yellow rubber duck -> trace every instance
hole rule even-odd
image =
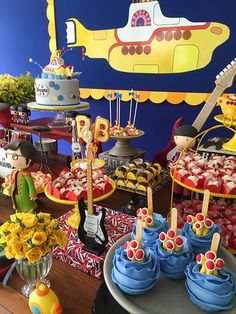
[[[54,292],[43,283],[41,282],[37,282],[36,287],[36,289],[32,291],[29,297],[29,305],[30,309],[33,314],[62,314],[62,307],[60,303],[59,302],[58,298]]]

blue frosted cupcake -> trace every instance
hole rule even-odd
[[[193,250],[193,253],[196,255],[200,253],[204,253],[210,250],[212,238],[214,233],[219,233],[221,232],[221,228],[213,223],[210,219],[206,218],[200,213],[195,216],[200,219],[196,221],[196,218],[190,215],[188,215],[187,220],[182,230],[182,235],[186,237],[188,241],[191,245]]]
[[[161,214],[154,213],[153,215],[153,219],[150,224],[144,222],[143,225],[142,236],[142,240],[143,246],[153,249],[153,247],[161,232],[165,232],[168,230],[169,226],[165,218],[163,218]],[[136,221],[132,232],[132,239],[135,239],[136,231]],[[146,215],[148,216],[145,217],[152,219],[151,216]],[[141,209],[144,210],[148,210],[145,208]]]
[[[136,253],[137,255],[135,257],[131,254],[135,254],[133,250],[128,250],[124,247],[120,247],[120,248],[116,250],[115,255],[113,259],[112,278],[113,282],[115,282],[123,292],[133,295],[138,295],[143,294],[152,288],[156,283],[158,279],[160,271],[160,267],[156,257],[152,250],[145,248],[142,250],[137,250]],[[143,251],[143,256],[138,256],[139,251]]]
[[[163,274],[167,277],[171,279],[178,279],[184,277],[184,273],[187,266],[193,259],[194,257],[191,246],[188,242],[186,238],[182,236],[172,237],[172,241],[165,233],[160,233],[160,239],[157,240],[153,248],[155,254],[157,258],[160,263],[160,269]],[[173,230],[170,229],[168,232]]]
[[[194,263],[190,263],[187,267],[185,272],[186,276],[186,282],[185,284],[192,302],[205,311],[214,312],[232,309],[235,303],[234,295],[236,291],[234,282],[233,281],[234,274],[224,268],[217,271],[218,276],[214,275],[215,269],[211,271],[206,271],[213,274],[200,273],[201,265]],[[214,264],[214,261],[207,260],[207,263]]]

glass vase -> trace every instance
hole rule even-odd
[[[23,287],[22,290],[22,294],[28,298],[30,294],[34,289],[37,282],[40,281],[44,283],[49,287],[50,287],[50,283],[48,279],[45,278],[48,274],[51,268],[52,264],[52,257],[50,253],[49,253],[44,256],[37,262],[34,264],[29,264],[27,260],[20,261],[16,266],[16,268],[20,276],[26,283]]]

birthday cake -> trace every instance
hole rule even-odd
[[[66,109],[70,108],[77,107],[80,102],[79,80],[74,78],[74,77],[80,73],[74,71],[74,66],[67,66],[64,64],[64,60],[61,56],[61,52],[62,51],[58,50],[55,55],[51,55],[50,63],[43,68],[42,69],[41,78],[37,78],[35,81],[36,105],[39,109],[56,109],[65,107]],[[31,62],[37,63],[30,59],[30,63]]]

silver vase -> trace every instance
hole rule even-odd
[[[40,259],[37,263],[33,264],[29,264],[26,259],[17,263],[16,268],[20,276],[26,283],[23,287],[22,290],[22,294],[28,297],[35,287],[37,282],[40,281],[44,283],[49,287],[50,287],[50,283],[48,279],[45,278],[48,274],[51,268],[52,264],[52,257],[50,253],[48,253]]]

